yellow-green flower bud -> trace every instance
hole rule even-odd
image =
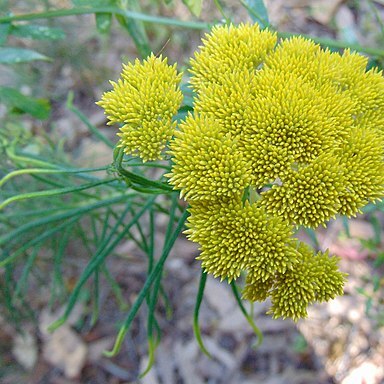
[[[175,137],[170,144],[170,153],[173,157],[172,173],[167,175],[170,179],[169,182],[186,198],[191,200],[224,198],[241,196],[244,190],[250,183],[251,175],[249,165],[244,159],[242,152],[238,149],[236,141],[229,133],[225,134],[221,123],[205,115],[199,115],[195,116],[189,115],[184,123],[180,124],[180,130],[175,132]]]
[[[179,85],[182,75],[177,73],[176,66],[168,66],[167,59],[157,58],[153,54],[141,63],[138,59],[132,64],[124,65],[121,77],[116,83],[112,82],[113,90],[103,94],[102,99],[98,104],[104,109],[110,124],[119,123],[123,124],[119,134],[120,138],[119,146],[123,147],[125,153],[141,157],[144,161],[155,160],[161,158],[161,153],[174,133],[175,125],[171,120],[177,112],[182,100],[182,95]]]

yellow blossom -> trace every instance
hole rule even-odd
[[[312,41],[299,37],[282,40],[276,45],[276,34],[255,25],[215,26],[205,37],[202,45],[191,61],[191,85],[194,91],[194,110],[177,126],[172,120],[181,102],[181,93],[178,87],[180,79],[175,67],[168,66],[165,60],[152,56],[142,63],[138,61],[125,67],[121,77],[110,92],[104,93],[101,103],[111,123],[120,122],[120,144],[128,154],[140,155],[145,161],[157,158],[169,140],[169,153],[173,162],[171,172],[167,175],[169,182],[190,204],[187,235],[190,240],[199,244],[201,253],[198,257],[205,271],[221,279],[234,280],[243,272],[248,273],[242,297],[254,301],[271,297],[272,306],[269,312],[275,317],[288,317],[296,320],[307,315],[307,306],[316,301],[326,301],[342,293],[345,276],[337,270],[337,259],[326,252],[316,252],[293,237],[293,227],[300,226],[315,228],[339,214],[354,216],[365,204],[384,197],[384,77],[377,69],[366,70],[368,59],[347,49],[342,54],[326,51]]]
[[[350,216],[355,215],[364,206],[370,201],[374,201],[383,197],[384,193],[384,142],[383,131],[358,126],[351,128],[350,134],[337,151],[336,153],[340,160],[340,163],[344,173],[344,188],[339,197],[341,205],[338,213]]]
[[[200,244],[202,268],[215,276],[232,281],[243,271],[248,275],[242,297],[252,300],[263,300],[270,296],[272,300],[271,315],[294,318],[307,317],[307,306],[315,301],[326,301],[342,293],[345,275],[338,271],[336,258],[320,252],[315,254],[310,247],[295,240],[292,233],[292,226],[318,227],[339,214],[354,215],[366,204],[384,196],[384,82],[382,73],[375,70],[366,71],[367,59],[346,49],[342,55],[325,50],[312,41],[299,37],[284,40],[275,46],[275,34],[248,25],[215,27],[191,62],[191,84],[196,92],[193,115],[188,116],[170,146],[174,165],[169,175],[170,183],[184,195],[191,205],[187,234],[191,240]]]
[[[201,90],[211,83],[220,83],[223,78],[228,74],[234,71],[241,71],[245,68],[253,72],[261,64],[269,52],[274,48],[277,38],[276,34],[267,30],[261,31],[257,24],[253,25],[247,24],[241,24],[237,27],[233,25],[225,26],[214,26],[211,31],[203,41],[204,45],[200,47],[200,52],[195,52],[195,58],[191,60],[191,72],[193,75],[191,82],[196,92]]]
[[[247,120],[239,146],[243,148],[246,157],[252,164],[254,178],[253,183],[259,187],[284,175],[294,163],[306,164],[314,160],[323,153],[336,146],[341,138],[345,136],[348,127],[353,121],[351,114],[352,104],[349,99],[334,91],[331,86],[324,85],[319,91],[309,83],[288,73],[274,71],[267,69],[257,73],[254,90],[254,97],[250,98],[246,112]]]
[[[189,239],[200,244],[201,252],[197,259],[202,260],[202,267],[206,272],[211,273],[216,277],[230,281],[237,278],[242,270],[249,269],[254,277],[266,281],[278,271],[283,273],[296,263],[296,253],[286,246],[291,243],[292,227],[278,217],[268,216],[263,208],[248,202],[243,203],[238,198],[233,200],[203,201],[192,201],[190,211],[191,215],[189,219],[187,233]]]
[[[120,138],[119,146],[123,147],[125,153],[140,157],[145,161],[161,158],[161,152],[174,133],[175,125],[172,120],[182,102],[182,94],[178,86],[181,79],[181,74],[177,74],[176,65],[169,66],[166,59],[152,55],[142,62],[136,60],[134,64],[124,65],[121,77],[116,83],[112,82],[113,90],[103,94],[102,100],[97,104],[104,108],[106,114],[111,124],[119,123],[123,124],[119,134]]]
[[[244,160],[242,152],[238,150],[236,142],[230,134],[224,132],[222,125],[217,121],[207,116],[195,116],[189,115],[184,123],[180,124],[180,130],[175,132],[175,136],[170,145],[170,153],[173,157],[173,166],[169,182],[177,189],[181,191],[181,195],[188,199],[198,200],[203,199],[216,199],[220,197],[235,197],[241,195],[250,182],[250,171],[248,163]]]
[[[222,78],[219,84],[213,83],[208,83],[200,92],[194,103],[194,112],[208,115],[221,123],[225,132],[228,132],[235,136],[241,135],[245,129],[248,122],[249,104],[253,94],[256,85],[257,79],[248,69],[242,71],[238,70],[227,74]]]
[[[272,305],[268,313],[272,314],[274,318],[281,317],[285,318],[289,317],[296,321],[300,318],[307,318],[307,306],[316,301],[322,302],[330,300],[343,293],[343,287],[346,275],[338,271],[337,262],[337,257],[329,257],[327,252],[314,254],[310,247],[305,244],[301,243],[298,250],[300,257],[299,261],[295,267],[284,274],[278,274],[271,293]]]
[[[243,298],[253,301],[263,301],[270,295],[272,300],[272,305],[268,313],[272,314],[274,318],[281,317],[285,318],[289,317],[296,321],[300,318],[307,317],[307,306],[316,301],[320,302],[332,299],[342,294],[346,275],[338,271],[337,263],[338,259],[332,256],[329,256],[328,252],[318,252],[316,255],[309,246],[303,243],[297,243],[294,250],[296,253],[297,262],[293,267],[288,269],[283,273],[277,273],[264,282],[260,279],[256,279],[249,273],[246,280],[246,285],[243,291]]]
[[[262,193],[261,204],[266,207],[267,212],[276,215],[280,215],[288,221],[297,225],[303,225],[309,227],[316,227],[324,223],[336,215],[341,206],[339,197],[345,188],[345,182],[343,170],[339,165],[337,158],[331,154],[327,154],[317,158],[308,165],[300,167],[296,170],[292,170],[281,178],[282,185],[275,185],[267,191]]]

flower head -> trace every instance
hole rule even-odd
[[[293,231],[296,226],[315,228],[339,214],[354,216],[365,204],[384,197],[384,77],[377,69],[366,70],[367,59],[348,50],[341,54],[325,50],[310,40],[299,37],[283,40],[276,45],[276,34],[255,25],[243,24],[237,27],[232,25],[214,27],[206,36],[200,49],[191,60],[191,84],[195,92],[194,109],[177,128],[172,119],[181,101],[181,92],[177,87],[180,80],[175,68],[152,56],[146,62],[127,65],[112,91],[104,94],[101,102],[111,122],[121,122],[120,143],[127,153],[138,154],[145,160],[156,159],[172,135],[168,151],[173,163],[168,182],[191,204],[187,234],[190,240],[199,243],[202,268],[217,277],[232,281],[245,271],[248,275],[242,297],[252,300],[264,300],[269,296],[272,300],[271,314],[275,317],[289,317],[295,320],[307,316],[307,306],[316,301],[326,301],[342,293],[345,275],[338,271],[336,258],[325,253],[316,253],[308,246],[294,238]]]
[[[169,177],[171,183],[191,204],[187,235],[189,239],[200,244],[202,268],[215,276],[232,281],[244,271],[248,274],[242,297],[252,300],[265,300],[269,295],[272,300],[271,315],[294,318],[307,317],[307,306],[316,301],[326,301],[342,293],[345,275],[338,271],[336,258],[320,252],[316,254],[310,247],[294,239],[292,229],[299,225],[315,228],[339,214],[354,215],[366,204],[384,196],[384,80],[381,72],[374,70],[366,71],[367,59],[346,49],[342,55],[325,50],[310,40],[299,37],[284,40],[276,45],[276,35],[266,30],[260,31],[257,26],[242,25],[214,27],[191,63],[191,84],[196,93],[193,116],[189,115],[171,142],[170,151],[174,164]]]
[[[340,165],[344,173],[344,187],[339,197],[341,206],[338,212],[349,216],[355,215],[364,206],[370,201],[374,201],[383,197],[384,193],[384,141],[383,132],[376,129],[368,129],[365,127],[352,127],[348,137],[336,152],[340,160]]]
[[[297,319],[307,317],[307,306],[316,301],[327,301],[334,298],[338,295],[342,294],[346,275],[338,271],[337,264],[337,258],[333,257],[329,257],[328,253],[319,252],[314,254],[310,247],[301,243],[298,250],[300,257],[299,261],[295,267],[284,274],[278,274],[271,293],[272,305],[269,312],[274,318],[281,317],[285,318],[289,317],[296,321]]]
[[[113,90],[103,94],[102,98],[98,105],[104,108],[110,124],[119,123],[123,124],[119,134],[121,139],[119,145],[124,148],[125,153],[140,157],[145,161],[161,158],[161,152],[165,147],[167,142],[173,135],[175,128],[172,118],[176,113],[182,101],[182,94],[178,86],[181,79],[181,74],[177,74],[176,66],[168,66],[167,59],[157,58],[153,54],[142,62],[136,60],[134,64],[125,65],[120,79],[116,83],[112,82]]]
[[[237,27],[233,25],[225,26],[217,26],[213,27],[211,32],[203,41],[204,45],[201,47],[200,52],[196,52],[194,59],[191,59],[191,72],[193,75],[191,82],[196,92],[202,90],[209,84],[213,83],[220,84],[223,79],[230,73],[245,70],[255,71],[276,44],[277,38],[277,34],[267,30],[261,31],[257,25],[242,24]]]
[[[263,208],[259,207],[255,204],[251,205],[247,202],[243,205],[242,200],[235,199],[231,201],[204,201],[192,202],[187,232],[189,239],[199,243],[201,252],[197,259],[202,260],[202,268],[216,277],[230,281],[237,278],[242,270],[248,269],[254,277],[266,281],[278,271],[283,273],[296,262],[296,255],[287,245],[291,243],[292,227],[278,217],[268,216]]]
[[[243,291],[243,298],[253,301],[263,301],[270,295],[272,300],[272,305],[269,312],[274,318],[281,317],[285,318],[289,317],[296,321],[300,318],[307,317],[307,309],[308,305],[316,301],[322,302],[332,299],[341,294],[345,280],[346,275],[338,271],[337,264],[337,258],[329,256],[327,252],[314,254],[312,249],[307,245],[303,243],[298,243],[295,247],[297,262],[292,268],[286,270],[285,273],[277,273],[265,281],[258,279],[254,279],[249,273],[246,280],[246,285]]]
[[[220,122],[205,115],[189,115],[185,122],[181,124],[180,130],[175,133],[175,137],[170,146],[170,153],[173,157],[173,167],[169,182],[187,198],[192,200],[206,199],[210,200],[220,198],[241,196],[245,188],[250,182],[250,168],[237,146],[236,142],[230,134],[226,134]]]
[[[243,132],[248,122],[249,105],[250,101],[253,97],[253,93],[256,85],[257,78],[247,70],[231,72],[221,79],[219,84],[209,82],[199,94],[194,103],[194,109],[195,113],[203,114],[211,117],[222,124],[224,132],[230,133],[235,137],[240,136]]]
[[[300,167],[296,170],[291,170],[282,177],[282,185],[273,185],[273,187],[262,194],[261,204],[266,207],[267,212],[284,217],[288,221],[297,225],[302,225],[314,228],[324,223],[336,215],[341,206],[339,198],[341,194],[345,189],[345,182],[343,170],[339,165],[338,159],[331,154],[326,154],[317,158],[308,165]]]

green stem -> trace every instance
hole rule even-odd
[[[107,179],[109,180],[104,180],[92,183],[85,184],[75,187],[67,187],[55,189],[41,191],[22,194],[11,197],[3,201],[0,205],[0,211],[8,205],[14,202],[28,199],[35,198],[51,196],[65,194],[77,191],[81,191],[87,189],[92,188],[96,186],[110,183],[117,180],[113,179]]]
[[[202,270],[201,272],[201,276],[196,301],[194,313],[193,324],[193,329],[195,336],[196,339],[200,348],[204,354],[211,358],[213,358],[205,347],[203,342],[202,339],[199,325],[198,321],[200,308],[201,304],[204,294],[205,286],[207,277],[207,273]]]
[[[4,185],[8,181],[13,178],[17,176],[28,174],[68,174],[75,173],[73,174],[81,173],[94,172],[107,170],[110,167],[101,167],[97,168],[93,168],[73,169],[53,169],[33,168],[21,169],[13,171],[9,173],[0,180],[0,187]]]
[[[358,44],[355,44],[342,41],[338,41],[333,39],[316,37],[306,34],[302,34],[283,32],[278,32],[278,36],[281,38],[299,37],[303,37],[307,39],[310,39],[319,44],[331,47],[338,48],[349,48],[356,51],[366,53],[371,55],[376,56],[384,57],[384,50],[379,49],[371,47],[364,47]]]
[[[76,115],[87,127],[95,137],[96,137],[105,144],[112,149],[115,145],[106,137],[102,134],[100,132],[93,124],[91,124],[87,117],[78,109],[73,105],[73,92],[69,92],[66,105],[67,109]]]
[[[242,303],[240,295],[238,291],[236,283],[233,281],[229,284],[231,284],[232,290],[235,298],[238,304],[241,311],[252,328],[254,332],[257,336],[258,338],[258,342],[256,346],[258,346],[262,343],[263,339],[263,335],[259,328],[256,325],[254,321],[250,315],[248,313]]]
[[[0,17],[0,23],[3,23],[17,21],[28,21],[33,20],[54,18],[86,14],[103,13],[110,13],[123,16],[129,18],[131,18],[145,22],[166,25],[185,28],[196,29],[200,30],[205,29],[209,29],[210,25],[208,23],[198,22],[188,22],[165,17],[147,15],[139,12],[134,12],[121,9],[114,7],[107,7],[94,7],[65,9],[61,9],[52,11],[37,13],[24,14],[13,16]]]
[[[104,355],[108,357],[113,357],[118,353],[120,349],[126,334],[128,331],[133,320],[146,297],[149,290],[151,286],[161,272],[170,251],[183,227],[185,221],[188,216],[188,212],[186,210],[180,219],[176,228],[172,236],[164,249],[163,253],[158,262],[148,277],[144,285],[130,311],[123,325],[120,329],[113,348],[111,351],[105,351]]]
[[[126,177],[130,182],[138,184],[145,187],[150,187],[155,188],[156,193],[157,193],[156,189],[169,192],[173,191],[173,188],[168,184],[161,182],[150,180],[146,178],[135,173],[131,172],[127,170],[122,167],[122,161],[124,156],[124,152],[123,148],[119,148],[115,160],[114,164],[118,173],[122,176]],[[145,190],[149,193],[151,191]]]
[[[113,234],[101,245],[99,250],[89,263],[83,272],[74,288],[68,301],[66,309],[63,315],[48,327],[48,331],[53,331],[66,322],[75,304],[83,286],[95,270],[97,268],[103,263],[105,259],[113,250],[122,239],[130,230],[133,225],[139,220],[146,210],[150,208],[154,201],[154,198],[150,198],[145,205],[135,216],[120,234],[113,240],[112,244],[108,245]],[[130,207],[127,207],[116,224],[114,230],[119,227]]]

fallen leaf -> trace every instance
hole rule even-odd
[[[323,25],[328,25],[340,5],[344,0],[323,0],[314,2],[310,7],[310,14],[313,19]]]
[[[43,356],[45,360],[54,366],[62,370],[67,378],[74,378],[78,376],[85,364],[88,352],[88,349],[86,345],[80,337],[68,324],[74,322],[79,314],[73,313],[74,317],[68,322],[63,325],[52,333],[47,332],[48,326],[55,320],[58,318],[57,314],[51,314],[48,310],[44,310],[41,314],[39,328],[41,332],[43,340]],[[79,313],[83,312],[80,309]]]
[[[30,333],[29,332],[22,334],[18,334],[14,337],[13,342],[12,352],[17,362],[27,370],[32,369],[34,367],[38,357],[38,351],[36,342],[36,338]]]
[[[68,326],[65,324],[49,336],[47,336],[43,346],[43,355],[45,360],[56,367],[62,370],[67,378],[73,378],[78,377],[85,363],[87,356],[87,347],[80,337]]]

